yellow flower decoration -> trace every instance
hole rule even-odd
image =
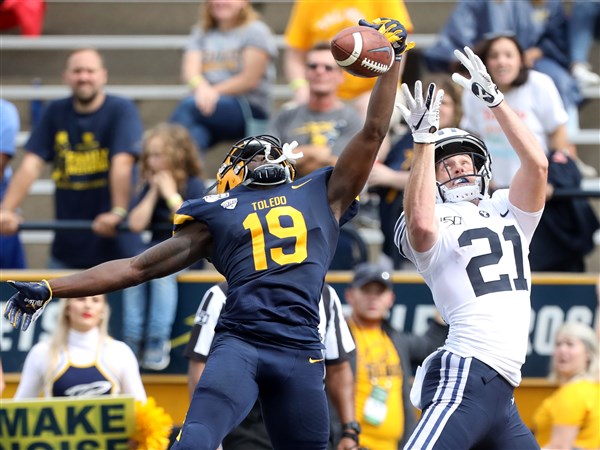
[[[165,411],[162,407],[157,406],[154,398],[148,397],[147,401],[143,404],[140,400],[135,402],[136,428],[132,438],[137,444],[137,450],[163,450],[167,449],[169,442],[169,438],[172,428],[173,422],[171,417]]]

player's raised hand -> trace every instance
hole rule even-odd
[[[479,57],[468,47],[464,47],[464,54],[459,50],[454,50],[454,54],[469,72],[471,77],[469,80],[457,73],[452,74],[453,81],[461,86],[466,90],[470,91],[481,100],[490,108],[498,105],[503,101],[504,97],[492,80],[485,66]]]
[[[422,85],[420,80],[415,81],[414,98],[405,82],[402,86],[402,91],[406,100],[407,106],[400,104],[397,105],[404,119],[410,128],[412,133],[414,143],[433,143],[436,139],[436,133],[439,129],[440,109],[444,91],[440,89],[435,94],[436,85],[432,82],[427,89],[427,97],[423,100]]]
[[[46,305],[52,298],[52,291],[49,284],[45,279],[40,282],[24,282],[6,281],[18,291],[7,301],[4,311],[5,318],[9,320],[13,327],[17,328],[20,326],[23,331],[27,330],[30,324],[36,320],[43,311]]]
[[[366,26],[374,29],[385,36],[386,38],[391,44],[394,50],[396,60],[400,62],[403,54],[415,46],[414,42],[406,42],[408,35],[406,28],[397,20],[386,18],[378,18],[370,22],[363,19],[359,20],[359,26]]]

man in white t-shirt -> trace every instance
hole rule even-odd
[[[481,61],[469,48],[465,47],[466,56],[456,49],[455,55],[470,72],[470,80],[455,73],[452,79],[486,103],[521,161],[508,189],[497,190],[491,199],[487,193],[491,176],[491,160],[485,144],[477,137],[458,129],[439,129],[439,106],[443,92],[434,97],[435,85],[430,85],[424,102],[420,82],[416,83],[414,100],[406,85],[402,87],[409,106],[400,108],[413,133],[414,157],[404,199],[404,212],[396,225],[395,242],[402,253],[413,262],[431,290],[435,304],[450,328],[446,344],[427,358],[417,373],[411,394],[412,403],[424,412],[404,449],[538,449],[537,443],[523,422],[514,403],[513,390],[521,382],[521,367],[525,360],[529,332],[531,274],[528,261],[528,247],[544,206],[548,162],[541,145],[503,98]]]

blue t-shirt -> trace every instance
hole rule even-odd
[[[103,104],[95,113],[81,114],[75,111],[72,97],[53,101],[46,108],[39,123],[34,129],[25,148],[53,165],[52,178],[56,184],[55,199],[55,214],[57,220],[93,220],[98,214],[109,211],[112,206],[109,182],[109,171],[112,156],[123,152],[139,156],[143,127],[137,109],[133,102],[125,98],[107,95]],[[56,231],[52,249],[53,256],[73,268],[87,268],[106,261],[124,256],[119,242],[123,239],[121,233],[117,239],[102,238],[87,230],[83,231]]]
[[[153,231],[151,240],[149,246],[155,245],[167,239],[172,236],[172,232],[173,214],[164,199],[160,197],[157,202],[153,211],[150,223],[151,226],[156,225],[167,225],[166,230],[161,230]],[[206,190],[205,184],[201,179],[194,177],[188,178],[185,191],[183,195],[184,200],[189,200],[201,198],[205,194]],[[130,211],[138,205],[148,193],[150,186],[147,182],[135,196],[131,206]]]
[[[264,340],[286,346],[299,346],[318,349],[322,348],[317,328],[319,321],[319,301],[326,273],[336,248],[340,226],[355,215],[358,209],[355,201],[338,223],[328,203],[327,184],[333,168],[329,167],[314,172],[292,183],[261,190],[254,189],[241,185],[224,194],[207,196],[201,199],[185,202],[175,216],[176,231],[188,221],[198,221],[207,224],[213,239],[212,262],[218,271],[224,275],[228,283],[227,303],[216,327],[216,331],[229,330],[251,339]]]
[[[13,104],[3,99],[0,99],[0,152],[9,155],[10,157],[14,156],[16,148],[16,141],[20,126],[18,111]],[[0,181],[0,199],[2,199],[10,180],[12,174],[11,167],[7,166],[5,169],[3,177]]]

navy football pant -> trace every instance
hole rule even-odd
[[[297,450],[326,450],[329,432],[329,420],[327,402],[323,381],[325,367],[320,351],[296,349],[255,342],[249,343],[229,333],[221,333],[216,337],[204,370],[195,391],[178,441],[172,446],[172,450],[215,450],[225,436],[245,418],[259,396],[266,428],[274,449]],[[318,359],[318,362],[310,363],[309,358]]]
[[[421,403],[423,410],[421,418],[404,448],[423,450],[431,449],[440,450],[472,449],[501,450],[518,450],[540,449],[529,429],[524,424],[514,403],[514,388],[492,368],[474,358],[463,358],[450,352],[441,350],[431,360],[424,379],[421,395]]]

